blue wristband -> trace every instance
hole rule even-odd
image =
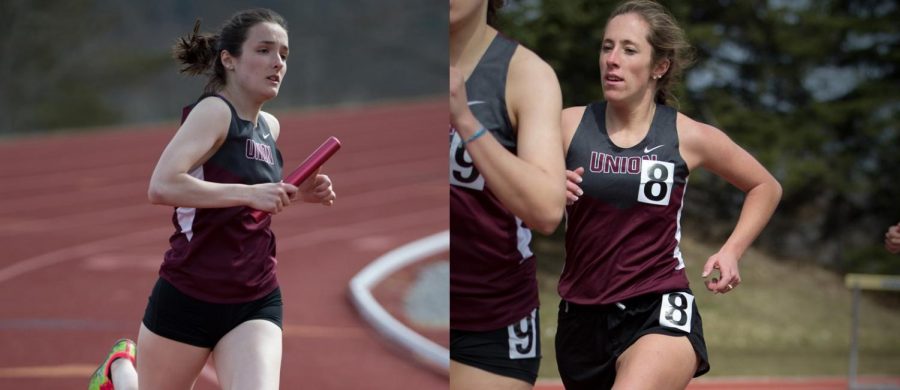
[[[471,136],[467,139],[463,141],[463,145],[470,143],[487,133],[487,129],[484,127],[482,127],[478,130]]]

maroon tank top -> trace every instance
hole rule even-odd
[[[170,246],[159,272],[160,276],[182,292],[197,299],[215,303],[241,303],[261,298],[278,287],[276,275],[276,252],[275,237],[270,228],[270,216],[256,223],[249,214],[253,209],[242,206],[223,208],[198,208],[176,207],[172,219],[175,231],[170,238]],[[283,160],[263,116],[259,116],[257,126],[238,117],[234,107],[222,97],[215,95],[225,101],[231,109],[231,121],[225,141],[209,160],[189,173],[196,178],[210,182],[252,184],[281,181]]]

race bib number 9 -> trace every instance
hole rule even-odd
[[[690,333],[691,328],[694,296],[686,292],[674,292],[661,295],[662,299],[659,318],[659,324],[666,327],[678,329],[686,333]]]
[[[484,190],[484,179],[477,170],[473,161],[464,147],[462,147],[462,141],[457,131],[453,131],[450,140],[450,162],[449,166],[450,172],[450,184],[480,191]]]
[[[638,195],[638,202],[664,206],[668,205],[674,181],[674,164],[670,162],[647,160],[642,160],[641,167],[641,178]]]
[[[518,322],[508,326],[509,346],[509,355],[510,359],[518,359],[533,358],[537,356],[537,346],[538,340],[537,327],[535,322],[537,309],[534,309],[530,314]]]

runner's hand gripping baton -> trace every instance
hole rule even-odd
[[[294,171],[284,178],[283,182],[289,183],[295,186],[298,186],[307,179],[333,155],[340,149],[341,145],[340,141],[336,137],[331,136],[301,163]],[[251,214],[252,218],[257,222],[263,219],[268,212],[258,210],[254,210]]]

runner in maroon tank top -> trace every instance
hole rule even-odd
[[[222,388],[275,389],[279,387],[282,340],[282,303],[276,275],[275,240],[268,217],[258,222],[249,215],[254,209],[276,214],[296,200],[331,205],[335,198],[329,176],[318,174],[297,187],[281,182],[282,159],[275,143],[281,131],[278,120],[261,109],[264,103],[276,97],[286,72],[289,48],[286,24],[281,16],[265,8],[237,12],[216,35],[199,33],[199,20],[193,34],[179,40],[173,51],[186,73],[210,75],[205,92],[197,101],[162,154],[150,180],[148,195],[152,203],[174,207],[172,219],[174,230],[156,283],[148,300],[136,347],[130,340],[120,340],[92,377],[89,389],[168,389],[190,389],[210,356],[214,356],[215,369]]]
[[[558,119],[561,108],[561,93],[553,70],[535,54],[500,34],[487,24],[487,17],[503,1],[489,0],[460,0],[450,2],[450,219],[451,389],[530,389],[536,378],[540,358],[538,300],[535,260],[530,248],[531,229],[546,233],[552,232],[560,222],[565,202],[564,169]]]
[[[649,0],[634,0],[620,5],[607,20],[600,52],[600,67],[605,101],[563,110],[562,127],[569,182],[566,241],[566,263],[559,282],[561,300],[556,338],[557,364],[566,389],[684,389],[692,378],[708,371],[709,367],[701,320],[685,275],[685,266],[680,249],[682,202],[690,172],[701,166],[746,192],[744,207],[733,233],[719,251],[708,259],[702,273],[705,278],[715,269],[720,273],[706,282],[708,291],[727,294],[741,283],[737,262],[767,223],[781,196],[781,186],[753,157],[716,128],[693,120],[669,107],[671,89],[686,64],[684,53],[689,46],[674,19],[661,5]]]

